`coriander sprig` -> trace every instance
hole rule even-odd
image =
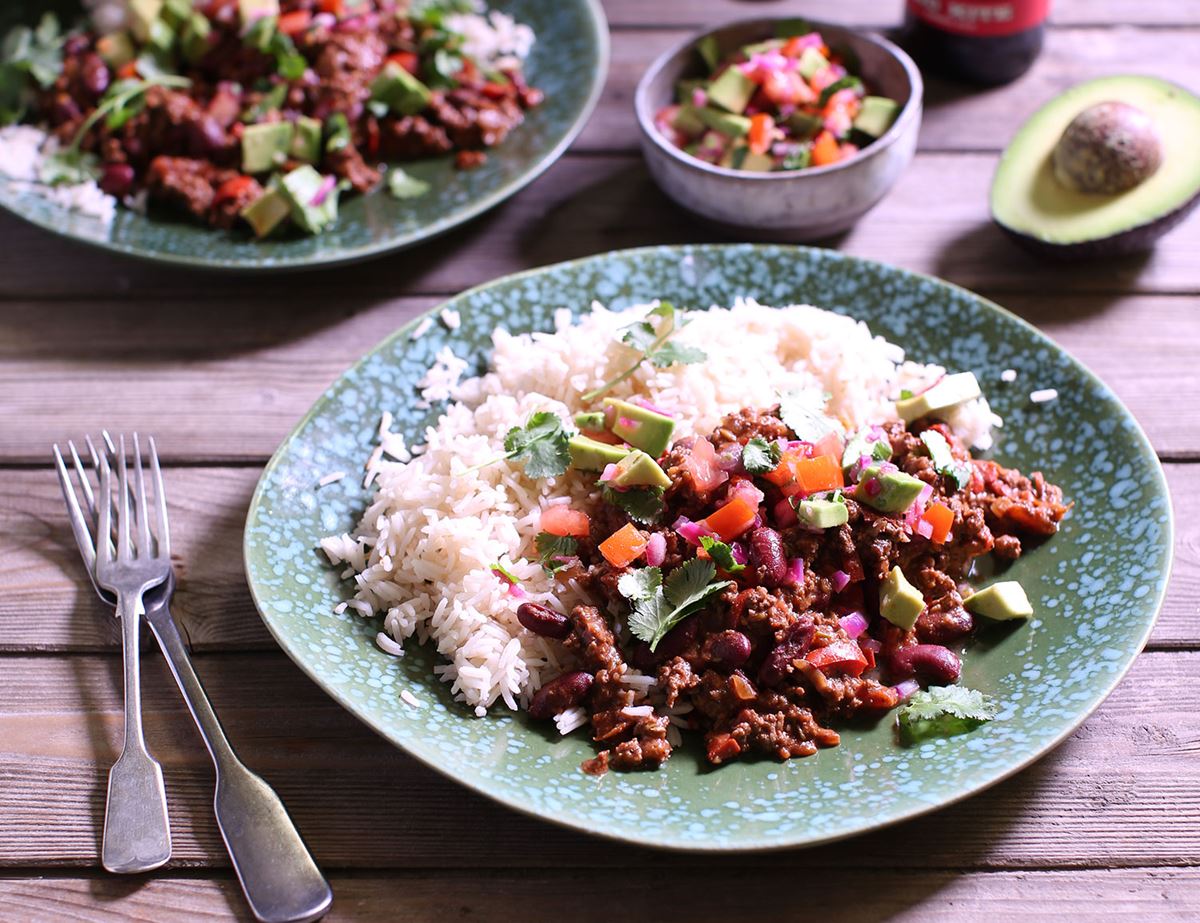
[[[670,302],[663,301],[648,313],[646,319],[625,328],[619,339],[621,343],[641,353],[640,358],[630,367],[598,388],[583,395],[582,401],[593,401],[633,375],[644,361],[650,361],[655,367],[665,368],[675,364],[692,364],[705,361],[708,355],[698,348],[676,343],[669,342],[669,338],[684,325],[676,321],[676,309]],[[650,318],[660,318],[656,326]]]
[[[512,427],[504,438],[504,454],[467,469],[467,473],[479,470],[503,460],[515,460],[523,463],[527,475],[534,479],[560,476],[566,472],[570,464],[570,454],[568,446],[569,435],[564,429],[561,419],[553,412],[539,411],[532,414],[524,426]]]

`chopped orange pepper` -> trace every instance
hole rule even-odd
[[[954,513],[950,508],[939,502],[934,502],[929,505],[921,518],[930,524],[932,528],[930,539],[934,544],[943,544],[949,536],[950,530],[954,520]]]
[[[729,542],[750,528],[757,514],[757,510],[741,498],[736,497],[704,520],[705,525],[724,542]]]
[[[330,13],[339,18],[345,15],[345,7],[344,0],[319,0],[319,8],[321,12]]]
[[[388,56],[387,60],[395,63],[405,70],[412,74],[416,75],[419,65],[419,59],[417,53],[406,51],[400,51],[392,54]]]
[[[762,475],[763,478],[771,483],[781,487],[794,481],[795,477],[794,463],[797,457],[792,453],[787,452],[782,455],[780,462],[775,469]]]
[[[117,76],[122,79],[136,79],[138,76],[137,61],[129,61],[117,69]]]
[[[832,133],[827,130],[823,130],[817,136],[813,143],[811,153],[811,160],[813,165],[818,167],[836,163],[841,157],[839,145]]]
[[[294,36],[308,29],[311,23],[311,12],[307,10],[297,10],[279,15],[278,31],[289,36]]]
[[[599,550],[608,563],[614,567],[626,567],[643,554],[648,544],[648,540],[644,534],[631,524],[626,524],[598,546]]]
[[[801,56],[805,47],[802,36],[794,36],[786,41],[781,50],[782,55],[791,58],[796,58]]]
[[[748,138],[748,144],[750,152],[759,155],[765,154],[770,148],[772,142],[775,126],[774,119],[768,113],[757,113],[751,117]]]
[[[796,480],[807,494],[836,489],[844,486],[844,478],[840,461],[831,455],[822,455],[812,458],[798,459],[795,464]]]

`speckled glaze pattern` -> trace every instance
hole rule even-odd
[[[502,144],[488,151],[487,162],[481,168],[465,171],[456,169],[450,156],[403,164],[407,172],[431,184],[430,193],[401,202],[380,189],[370,195],[344,198],[337,223],[322,235],[292,235],[258,241],[247,231],[228,232],[204,228],[167,215],[144,216],[121,208],[111,226],[63,208],[0,175],[0,206],[47,230],[99,247],[150,260],[215,269],[260,270],[299,269],[353,262],[413,245],[443,233],[497,205],[539,176],[560,156],[586,123],[604,84],[608,62],[608,30],[599,0],[499,0],[487,4],[533,26],[538,39],[525,67],[531,83],[545,91],[546,98]],[[35,22],[45,8],[76,10],[63,18],[70,23],[78,13],[78,4],[19,1],[0,8],[0,36],[15,22]]]
[[[845,49],[860,62],[856,69],[872,92],[898,101],[903,106],[893,125],[883,136],[849,160],[824,167],[764,173],[728,169],[696,160],[670,143],[654,125],[655,113],[674,100],[677,79],[695,75],[698,62],[695,45],[706,33],[717,37],[724,50],[774,36],[778,19],[758,18],[730,23],[715,30],[690,36],[661,55],[640,79],[634,99],[643,154],[654,180],[678,204],[722,228],[731,229],[748,239],[799,242],[819,240],[846,231],[886,195],[914,157],[922,116],[923,82],[919,69],[904,51],[883,37],[826,22],[811,21],[832,47]]]
[[[467,292],[447,303],[461,313],[462,327],[452,333],[439,324],[414,342],[408,326],[380,345],[329,388],[272,459],[253,499],[245,532],[245,560],[253,595],[268,627],[289,655],[333,697],[385,738],[447,775],[516,809],[587,831],[654,846],[696,850],[747,850],[816,843],[875,828],[965,797],[1018,770],[1058,743],[1100,703],[1122,676],[1148,636],[1164,592],[1171,554],[1171,513],[1163,473],[1145,437],[1127,410],[1091,373],[1029,325],[972,293],[931,278],[820,249],[744,245],[653,248],[612,253],[523,273]],[[1023,582],[1038,612],[1030,622],[984,629],[966,656],[963,682],[998,699],[999,719],[972,734],[901,749],[888,722],[843,731],[842,746],[782,764],[763,759],[710,770],[694,741],[656,772],[586,777],[577,766],[594,752],[584,732],[561,739],[543,726],[499,710],[484,719],[472,718],[431,675],[431,657],[418,648],[396,661],[372,643],[379,622],[331,611],[351,594],[314,549],[319,536],[352,528],[369,498],[359,478],[383,408],[416,440],[439,411],[415,408],[415,383],[444,344],[482,369],[496,324],[515,332],[550,328],[554,309],[586,310],[591,298],[619,307],[658,296],[695,308],[728,303],[743,293],[770,304],[813,302],[862,319],[919,359],[975,371],[1004,423],[994,455],[1002,462],[1045,472],[1076,503],[1060,534],[1016,563],[1008,575]],[[1030,389],[1058,388],[1059,400],[1035,406],[1028,401]],[[335,469],[351,472],[347,479],[317,491],[316,480]],[[1016,369],[1017,382],[1001,384],[1000,372]],[[415,694],[420,708],[401,701],[401,690]]]

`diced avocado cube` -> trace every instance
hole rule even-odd
[[[815,136],[823,126],[823,122],[818,116],[798,111],[794,111],[783,121],[796,139],[802,140]]]
[[[321,154],[321,144],[323,128],[321,121],[305,116],[300,116],[294,124],[294,131],[290,148],[290,154],[293,159],[308,163],[315,163],[319,161]]]
[[[711,35],[706,35],[696,44],[696,49],[710,72],[716,69],[720,61],[720,52],[719,45],[715,36]]]
[[[280,13],[280,7],[279,0],[238,0],[239,16],[243,29],[260,19],[267,17],[278,17]]]
[[[733,114],[706,106],[696,109],[695,113],[701,122],[713,130],[727,137],[738,138],[748,135],[750,128],[750,119],[744,116]]]
[[[292,144],[294,128],[291,122],[277,122],[248,125],[244,129],[241,141],[242,153],[242,171],[248,173],[260,173],[273,170],[285,162]]]
[[[829,66],[829,61],[815,47],[809,47],[804,49],[798,62],[798,71],[805,80],[811,80],[814,75]]]
[[[193,63],[202,59],[209,49],[209,39],[212,29],[209,19],[203,13],[195,12],[189,18],[184,26],[181,38],[181,48],[184,56],[188,61]]]
[[[136,50],[129,32],[121,31],[102,36],[96,41],[96,49],[98,54],[109,67],[115,70],[134,60],[136,56]]]
[[[905,630],[911,629],[926,606],[921,592],[908,581],[899,566],[895,566],[880,585],[880,614],[891,623]]]
[[[879,138],[890,128],[900,109],[899,103],[886,97],[872,96],[866,96],[862,99],[860,111],[852,123],[853,128],[873,138]]]
[[[617,436],[636,448],[643,450],[654,458],[661,456],[668,446],[675,427],[675,419],[626,401],[606,397],[603,403],[607,407],[612,407],[615,413],[611,431]]]
[[[386,104],[391,111],[405,115],[413,115],[425,108],[431,97],[431,91],[423,83],[394,61],[389,61],[371,84],[371,98]]]
[[[603,432],[605,429],[605,418],[603,412],[583,412],[577,413],[574,417],[574,423],[578,429],[594,432]]]
[[[291,205],[287,198],[277,186],[268,189],[260,196],[241,211],[241,217],[250,224],[259,239],[268,235],[288,217],[291,211]]]
[[[718,162],[719,166],[729,169],[740,169],[748,153],[748,147],[744,141],[738,140],[727,148]]]
[[[164,19],[158,18],[151,24],[146,44],[154,52],[162,56],[166,56],[170,54],[174,46],[176,38],[176,32]]]
[[[676,102],[681,105],[689,105],[694,103],[694,90],[699,89],[707,93],[708,81],[704,79],[697,78],[680,80],[676,85]]]
[[[640,450],[634,450],[617,463],[617,472],[612,481],[613,486],[622,488],[643,487],[669,487],[671,482],[668,476],[651,456]]]
[[[1025,619],[1033,616],[1033,608],[1022,586],[1017,581],[1001,581],[966,597],[963,604],[969,611],[993,620],[1006,620]]]
[[[762,54],[769,51],[781,49],[785,43],[784,39],[776,38],[745,45],[740,48],[741,53],[748,58],[755,54]]]
[[[712,81],[707,92],[709,102],[737,115],[743,112],[757,88],[757,84],[746,75],[736,66],[730,66]]]
[[[600,442],[583,435],[574,435],[568,441],[568,449],[573,467],[580,470],[601,471],[610,464],[617,464],[631,452],[627,448]]]
[[[945,376],[933,386],[918,396],[897,401],[895,406],[898,416],[907,423],[912,422],[933,413],[965,402],[980,397],[982,393],[975,375],[969,371]]]
[[[130,0],[127,4],[128,23],[130,31],[139,42],[148,42],[152,25],[157,21],[163,5],[163,0]]]
[[[774,158],[768,154],[759,154],[752,151],[748,151],[743,159],[738,169],[754,172],[769,172],[775,168],[776,162]]]
[[[882,512],[897,513],[906,511],[923,491],[927,485],[922,481],[908,474],[898,471],[882,472],[879,465],[872,465],[862,472],[858,486],[854,495],[855,499]],[[867,486],[873,483],[878,486],[878,490],[872,495],[872,489]]]
[[[193,5],[192,0],[164,0],[160,16],[171,26],[178,31],[188,20],[193,12]]]
[[[891,458],[892,452],[890,441],[885,435],[873,440],[868,438],[871,434],[869,430],[861,430],[853,435],[848,441],[843,454],[842,463],[843,469],[848,470],[853,467],[865,456],[875,461],[885,461]]]
[[[690,136],[700,135],[705,131],[706,125],[697,114],[697,108],[689,103],[680,106],[671,123],[673,128]]]
[[[312,203],[326,182],[326,178],[310,165],[302,165],[283,177],[281,188],[291,207],[291,216],[298,226],[313,234],[320,232],[337,219],[338,197],[339,190],[336,185],[331,188],[319,204]]]
[[[805,499],[796,503],[795,511],[799,520],[808,527],[816,529],[826,529],[840,526],[848,523],[848,508],[844,502],[820,499]]]

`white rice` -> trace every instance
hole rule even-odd
[[[453,14],[445,18],[446,28],[463,36],[462,51],[484,65],[497,69],[516,66],[527,57],[535,41],[534,31],[527,25],[518,23],[510,16],[498,10],[490,10],[485,16],[480,13]]]
[[[317,483],[317,488],[322,488],[340,481],[346,477],[346,471],[335,471],[327,474],[320,478]]]
[[[456,310],[446,308],[441,311],[439,316],[445,326],[450,330],[457,330],[461,324],[461,320],[460,313]]]
[[[1051,388],[1032,391],[1029,396],[1030,401],[1034,403],[1043,403],[1052,401],[1057,399],[1058,393],[1056,389]]]
[[[556,715],[554,719],[559,733],[564,736],[587,724],[589,719],[586,710],[582,707],[577,706],[565,710]]]
[[[414,694],[407,690],[402,690],[399,697],[407,704],[415,708],[419,708],[423,707],[421,702]]]
[[[412,331],[410,335],[410,340],[417,340],[429,331],[433,325],[433,319],[427,316],[422,319]]]
[[[595,501],[585,476],[571,470],[559,478],[531,480],[520,464],[498,461],[505,432],[544,409],[569,422],[584,405],[579,396],[631,366],[637,355],[614,342],[621,329],[645,315],[648,305],[614,313],[596,304],[576,325],[566,310],[556,312],[556,332],[514,336],[499,328],[494,334],[491,370],[480,378],[460,379],[468,364],[445,348],[420,384],[424,401],[452,400],[435,427],[426,429],[424,446],[384,459],[391,418],[381,420],[381,441],[368,464],[368,479],[377,482],[377,492],[354,532],[322,539],[319,547],[356,585],[350,609],[364,615],[383,614],[385,634],[401,648],[408,639],[434,643],[445,662],[434,670],[480,716],[497,700],[515,710],[545,681],[573,665],[561,646],[524,630],[515,616],[521,601],[538,602],[563,612],[589,601],[575,582],[559,587],[540,567],[534,546],[542,507],[566,502],[585,507]],[[741,299],[731,308],[697,312],[676,337],[706,350],[706,362],[660,369],[646,363],[610,393],[617,397],[641,396],[678,414],[677,437],[712,430],[725,414],[743,407],[770,407],[782,392],[795,392],[848,429],[895,418],[893,400],[903,388],[921,387],[945,373],[943,368],[905,363],[902,349],[872,334],[864,323],[810,306],[771,308]],[[950,425],[976,445],[989,444],[993,415],[982,398],[956,409]],[[519,582],[524,595],[514,595],[490,568],[501,559]],[[630,671],[624,682],[640,697],[652,690],[654,679]]]
[[[1015,369],[1008,368],[1001,372],[1000,378],[1002,382],[1009,383],[1014,382],[1017,377],[1017,373]]]
[[[40,181],[41,169],[44,159],[58,149],[58,141],[37,127],[26,125],[13,125],[0,128],[0,172],[15,181],[14,185],[21,189],[32,192],[68,210],[96,218],[106,225],[111,223],[115,215],[116,199],[104,193],[94,180],[72,185],[62,184],[54,186],[45,185]]]

